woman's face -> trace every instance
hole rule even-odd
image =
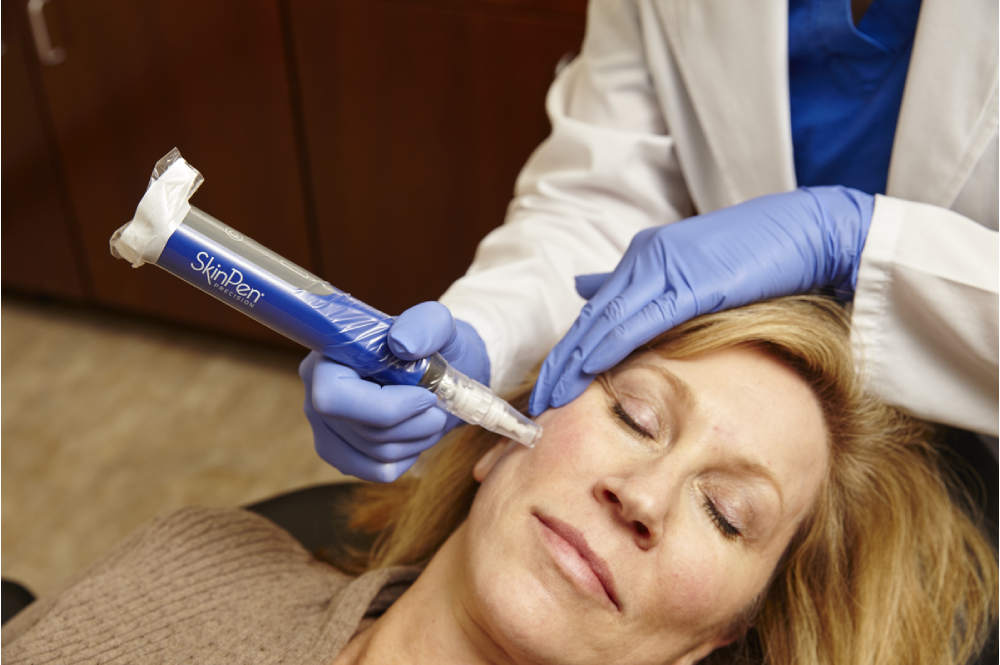
[[[467,594],[461,599],[477,627],[516,661],[613,663],[691,662],[733,639],[726,627],[762,592],[798,525],[808,512],[826,470],[828,456],[823,416],[809,388],[793,371],[760,350],[739,347],[681,361],[646,353],[626,361],[569,405],[543,413],[544,437],[533,450],[514,444],[499,445],[478,463],[475,476],[483,482],[462,532]]]

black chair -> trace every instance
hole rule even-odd
[[[948,429],[945,433],[946,449],[955,454],[946,454],[945,460],[954,474],[968,492],[976,507],[980,510],[986,532],[992,543],[995,552],[998,548],[998,496],[1000,484],[998,473],[998,463],[987,447],[986,442],[977,435],[967,431],[956,429]],[[993,665],[998,662],[1000,647],[999,626],[995,624],[992,629],[990,637],[984,649],[974,661],[973,665]]]
[[[19,583],[9,580],[4,579],[0,584],[0,600],[2,612],[2,623],[6,623],[11,618],[21,611],[25,607],[34,601],[35,597],[31,592]]]
[[[354,490],[362,484],[358,482],[347,482],[313,486],[279,495],[244,507],[248,510],[266,517],[286,530],[308,550],[316,554],[320,549],[334,556],[348,548],[355,551],[370,549],[377,535],[350,529],[345,509]]]

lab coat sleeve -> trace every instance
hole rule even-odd
[[[860,266],[853,310],[853,332],[856,349],[876,392],[889,402],[902,407],[918,417],[996,436],[998,431],[998,278],[1000,255],[998,233],[947,209],[878,195]]]
[[[674,222],[694,212],[677,160],[674,145],[648,75],[638,14],[628,1],[591,3],[582,53],[560,73],[547,95],[546,108],[552,127],[551,136],[534,152],[518,178],[505,223],[481,241],[471,268],[441,298],[457,318],[469,322],[483,338],[491,361],[491,386],[500,392],[516,385],[566,332],[584,303],[575,290],[575,275],[614,270],[632,237],[645,227]]]

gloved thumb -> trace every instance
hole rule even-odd
[[[397,356],[405,360],[417,360],[432,355],[446,345],[456,332],[456,324],[447,306],[435,301],[429,301],[415,305],[398,316],[389,331],[387,339],[391,351]]]
[[[591,299],[610,276],[611,272],[601,273],[578,275],[575,278],[575,286],[578,293],[581,297],[587,300]]]

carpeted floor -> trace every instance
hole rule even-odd
[[[41,594],[53,589],[139,525],[161,511],[188,504],[239,506],[303,486],[345,479],[316,456],[307,423],[301,413],[302,388],[296,372],[299,354],[268,350],[114,316],[4,296],[2,308],[2,574]]]

